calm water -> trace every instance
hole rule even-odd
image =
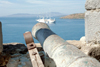
[[[0,18],[1,23],[2,21],[3,35],[3,43],[8,43],[15,42],[24,43],[25,45],[24,36],[23,38],[23,33],[25,33],[27,31],[31,31],[33,26],[38,22],[34,20],[38,19],[33,17],[32,17],[30,18]],[[84,37],[84,19],[59,19],[59,17],[54,18],[56,19],[56,24],[50,25],[49,25],[52,31],[54,32],[61,37],[66,40],[79,40],[83,35]],[[38,42],[36,39],[35,42]]]

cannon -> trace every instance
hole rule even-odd
[[[3,50],[3,48],[2,44],[3,40],[2,35],[2,23],[0,21],[0,54]]]
[[[68,43],[63,39],[57,35],[51,30],[47,24],[43,23],[37,23],[32,29],[32,35],[39,41],[43,48],[45,52],[46,53],[47,53],[49,57],[53,59],[57,67],[100,67],[100,63],[94,58],[90,57],[86,55],[82,52],[76,47]]]

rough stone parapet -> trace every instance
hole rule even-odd
[[[100,62],[100,46],[98,44],[94,44],[94,45],[86,44],[84,39],[86,39],[82,37],[80,40],[80,41],[77,41],[77,40],[67,40],[67,41],[69,44],[71,44],[77,47],[77,48],[80,49],[83,53],[85,53],[86,55],[96,58]],[[82,40],[82,41],[81,40]],[[84,40],[84,41],[83,40]]]
[[[86,11],[85,16],[85,31],[86,41],[87,43],[91,43],[92,42],[94,44],[100,44],[100,11],[97,12],[96,10],[94,11]]]
[[[85,6],[85,7],[87,11],[85,13],[85,29],[86,43],[89,44],[93,44],[91,45],[96,44],[100,44],[100,0],[87,0]]]
[[[87,0],[85,6],[86,11],[87,10],[91,10],[100,9],[100,0]]]

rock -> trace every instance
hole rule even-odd
[[[30,58],[29,53],[28,51],[24,56],[28,58]]]
[[[80,40],[84,45],[86,42],[85,36],[84,36],[80,38]]]
[[[23,57],[20,58],[21,63],[22,62],[29,61],[29,59],[23,56]]]
[[[15,56],[13,57],[9,60],[9,61],[7,65],[7,67],[32,67],[32,63],[31,62],[30,57],[26,57],[26,55],[29,53],[25,54],[15,54],[11,56]]]
[[[3,50],[4,48],[3,52],[6,53],[8,53],[12,55],[18,53],[22,54],[26,54],[27,50],[28,51],[26,46],[24,44],[18,43],[10,43],[6,44],[3,44]]]
[[[33,67],[31,63],[31,61],[27,62],[24,63],[26,64],[22,67]]]
[[[11,57],[11,55],[9,54],[2,53],[0,56],[0,67],[2,66],[6,66],[9,61],[9,60]]]
[[[7,67],[18,67],[19,62],[19,58],[12,58],[9,60],[9,64],[8,62]]]
[[[76,40],[67,40],[68,43],[73,45],[80,49],[81,49],[81,47],[85,45],[85,44],[80,41]]]
[[[12,57],[10,58],[13,58],[21,56],[20,54],[15,54],[10,56]]]
[[[0,56],[0,66],[6,66],[7,65],[7,67],[17,67],[18,65],[19,60],[22,55],[22,54],[26,54],[28,50],[27,51],[27,47],[23,44],[19,43],[6,43],[8,44],[3,44],[3,51],[1,55]],[[11,58],[11,59],[10,60],[10,58]],[[7,63],[8,63],[9,64],[7,64]]]
[[[21,43],[10,43],[8,44],[4,44],[4,49],[5,47],[4,51],[5,50],[3,54],[3,57],[0,56],[1,57],[0,60],[0,64],[1,62],[2,66],[6,66],[7,64],[7,67],[33,67],[31,61],[29,54],[30,53],[25,51],[24,53],[25,53],[24,55],[23,52],[26,48],[27,50],[26,46],[22,45],[24,44],[18,45]],[[80,41],[76,40],[67,40],[68,43],[73,45],[77,47],[78,48],[87,55],[95,58],[100,61],[100,49],[99,45],[95,44],[96,45],[85,44],[87,43],[81,43],[85,41],[85,37],[81,37],[83,38],[80,38]],[[45,67],[49,67],[47,66],[51,67],[55,67],[56,65],[54,61],[52,59],[45,55],[45,54],[40,44],[38,42],[38,47],[40,48],[39,51],[40,56],[45,66]],[[20,52],[21,50],[22,52],[22,53]],[[9,51],[6,50],[8,49]],[[6,53],[8,52],[8,54]],[[14,50],[16,51],[13,51]]]
[[[93,44],[95,45],[87,45],[81,48],[81,51],[85,53],[86,55],[96,58],[100,63],[100,46],[97,44]]]
[[[91,45],[91,44],[82,43],[83,40],[84,43],[85,37],[82,37],[82,39],[80,39],[81,41],[71,40],[67,40],[68,43],[73,45],[80,49],[81,51],[87,55],[95,58],[100,62],[100,48],[99,44],[95,44]]]

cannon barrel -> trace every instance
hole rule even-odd
[[[32,34],[41,44],[45,52],[47,53],[49,57],[53,59],[57,67],[100,67],[100,63],[94,58],[92,58],[86,55],[77,48],[74,46],[68,43],[63,39],[50,30],[49,26],[47,24],[43,23],[37,23],[32,29]]]
[[[0,21],[0,54],[3,50],[2,41],[2,25]]]

